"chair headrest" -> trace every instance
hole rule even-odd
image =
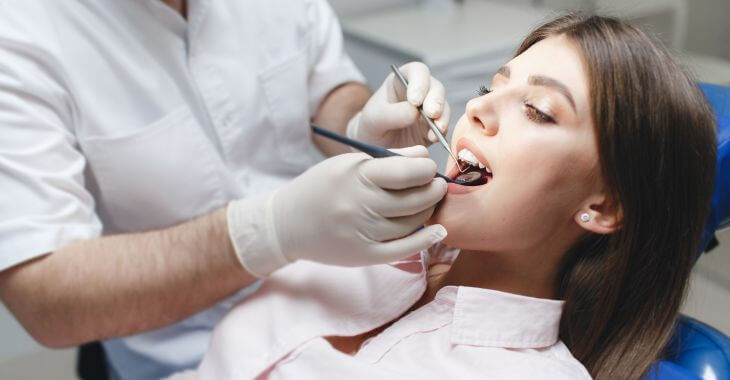
[[[666,359],[688,370],[701,378],[726,379],[730,378],[730,339],[726,335],[704,323],[692,318],[682,315],[679,320],[676,330],[665,351]]]
[[[717,139],[718,145],[716,175],[711,209],[700,246],[703,250],[708,245],[715,231],[719,228],[730,226],[730,87],[703,83],[699,85],[714,110],[717,123]]]

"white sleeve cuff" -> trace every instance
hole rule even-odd
[[[235,200],[229,203],[227,210],[228,233],[237,256],[242,266],[250,273],[258,277],[264,277],[291,262],[281,251],[273,220],[273,199],[276,192],[274,192],[261,196]]]
[[[72,225],[48,227],[44,229],[37,229],[16,234],[3,234],[3,239],[0,245],[0,272],[19,264],[40,257],[57,250],[64,245],[74,241],[91,239],[99,237],[101,233],[98,225],[89,225],[77,224]]]

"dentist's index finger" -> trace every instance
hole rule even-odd
[[[416,145],[408,147],[393,149],[389,150],[393,152],[403,156],[410,157],[420,157],[427,158],[429,157],[429,153],[426,147],[422,145]]]
[[[432,208],[446,196],[447,188],[446,183],[442,178],[437,178],[425,185],[401,190],[393,190],[374,193],[367,199],[371,209],[383,217],[388,218],[394,218],[410,216],[420,213],[427,209]],[[425,219],[418,222],[423,223]]]
[[[451,116],[451,108],[449,103],[445,102],[442,112],[439,118],[434,120],[436,124],[439,128],[444,136],[448,130],[449,125]]]
[[[448,102],[445,102],[443,110],[439,118],[433,120],[437,126],[443,136],[446,136],[448,131],[451,114],[450,106]],[[425,127],[427,131],[427,137],[431,143],[437,143],[439,140],[428,127]]]
[[[430,78],[430,87],[423,101],[423,110],[428,117],[435,119],[439,118],[443,113],[444,107],[446,102],[445,97],[445,88],[441,82],[434,78]]]
[[[424,64],[420,62],[412,62],[404,65],[399,69],[408,82],[408,86],[406,96],[408,102],[415,106],[419,106],[423,104],[425,98],[431,86],[431,78],[430,69]],[[394,80],[398,81],[395,77]]]
[[[433,179],[437,170],[437,166],[435,162],[429,158],[415,157],[393,156],[368,160],[362,163],[361,174],[379,188],[389,190],[400,190],[423,185],[430,183]]]

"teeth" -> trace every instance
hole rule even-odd
[[[461,149],[458,153],[458,158],[468,163],[473,166],[477,166],[480,163],[472,152],[466,149]]]
[[[484,169],[491,174],[491,170],[485,167],[485,165],[479,161],[473,153],[467,149],[464,148],[459,151],[457,155],[459,159],[463,161],[468,163],[473,166],[477,166],[482,169]]]

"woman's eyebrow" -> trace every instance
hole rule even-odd
[[[528,78],[528,84],[533,85],[550,87],[556,90],[565,96],[570,103],[574,111],[576,111],[575,103],[571,93],[568,88],[561,82],[555,79],[549,77],[538,75],[534,75],[529,77]]]
[[[496,71],[495,75],[498,74],[499,74],[507,78],[510,78],[510,68],[507,66],[502,66]]]
[[[568,87],[561,82],[555,79],[548,77],[540,75],[533,75],[528,78],[528,84],[533,85],[550,87],[556,90],[565,96],[571,105],[574,111],[576,110],[574,99]],[[511,74],[510,67],[505,65],[497,70],[495,75],[501,75],[509,79]]]

